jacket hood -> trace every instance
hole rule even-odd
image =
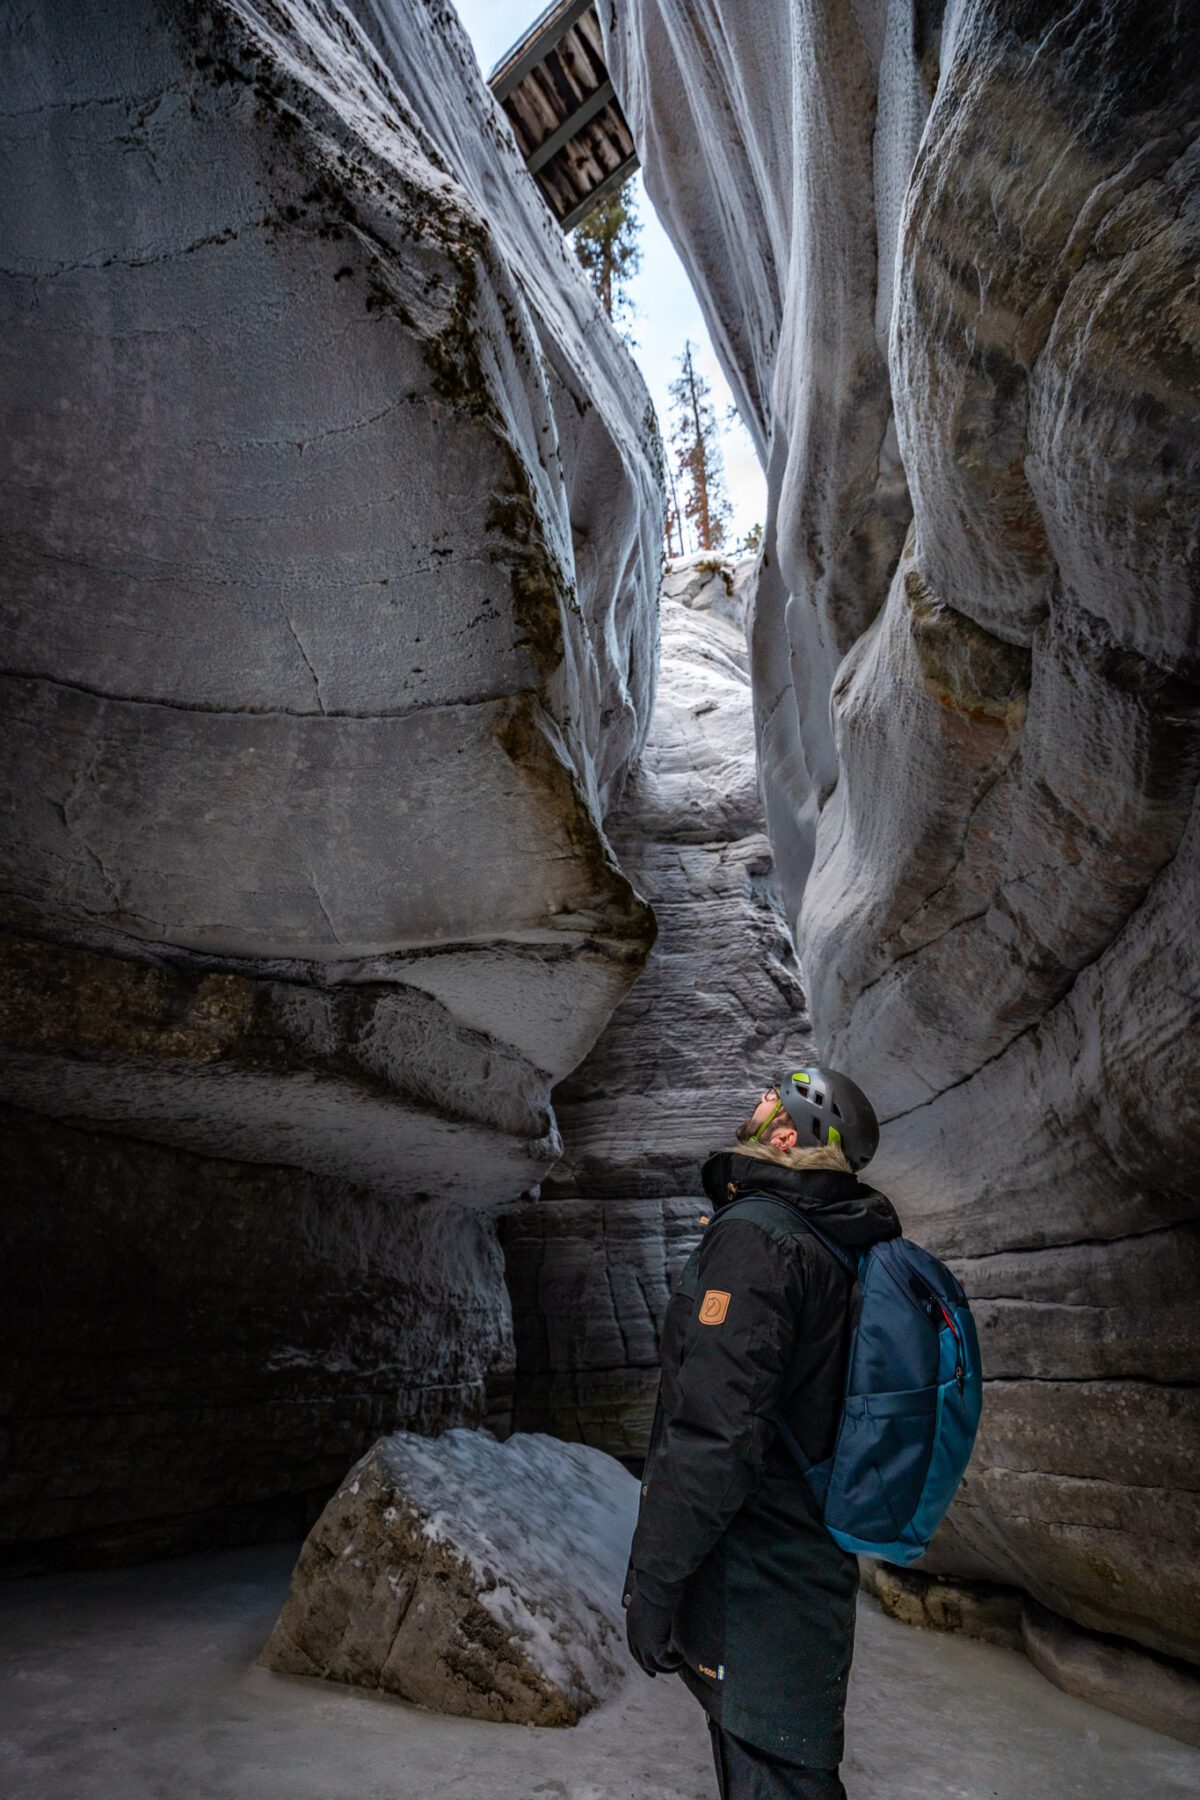
[[[856,1174],[820,1169],[795,1169],[731,1151],[721,1151],[710,1156],[702,1167],[702,1183],[715,1212],[740,1195],[754,1193],[783,1199],[809,1213],[818,1227],[843,1248],[856,1250],[901,1234],[902,1226],[889,1199],[861,1182]]]

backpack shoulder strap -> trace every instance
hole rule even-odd
[[[726,1202],[711,1217],[705,1235],[721,1222],[736,1213],[739,1217],[748,1219],[758,1225],[770,1236],[781,1242],[792,1242],[796,1237],[793,1209],[775,1201],[769,1196],[746,1192]]]
[[[851,1277],[858,1278],[858,1261],[839,1246],[809,1218],[802,1208],[779,1196],[748,1193],[738,1195],[735,1199],[728,1202],[714,1215],[709,1228],[733,1209],[749,1202],[780,1207],[797,1220],[828,1249]]]
[[[735,1208],[745,1206],[779,1208],[825,1245],[851,1279],[858,1278],[858,1261],[853,1258],[816,1226],[800,1207],[778,1196],[752,1193],[738,1195],[735,1199],[728,1202],[714,1215],[707,1229]],[[814,1466],[798,1440],[782,1418],[776,1413],[772,1419],[786,1448],[803,1474],[807,1476]],[[787,1237],[794,1237],[794,1232],[787,1232]],[[767,1220],[760,1219],[760,1223],[767,1224]]]

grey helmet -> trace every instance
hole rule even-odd
[[[859,1170],[871,1160],[878,1146],[880,1133],[877,1117],[866,1095],[849,1076],[832,1069],[810,1065],[781,1077],[777,1089],[782,1104],[798,1131],[798,1146],[838,1144],[853,1170]]]

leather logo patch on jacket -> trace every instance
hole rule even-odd
[[[718,1325],[723,1322],[726,1316],[731,1296],[728,1292],[717,1290],[709,1290],[705,1293],[699,1312],[699,1322],[708,1325]]]

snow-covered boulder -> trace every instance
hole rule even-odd
[[[731,557],[712,552],[700,551],[670,560],[664,572],[661,591],[663,600],[679,603],[688,609],[722,617],[744,632],[757,574],[757,563],[753,556]]]
[[[259,1660],[270,1669],[368,1686],[446,1713],[517,1723],[573,1725],[620,1682],[626,1666],[621,1590],[637,1508],[637,1482],[617,1461],[597,1450],[539,1435],[517,1435],[502,1443],[486,1433],[455,1430],[433,1440],[404,1432],[380,1440],[351,1472],[305,1541],[281,1615]]]
[[[862,1080],[885,1120],[874,1178],[893,1194],[909,1231],[955,1259],[969,1291],[987,1293],[983,1365],[995,1374],[971,1475],[933,1560],[941,1570],[1020,1584],[1055,1611],[1172,1655],[1200,1658],[1200,1592],[1189,1516],[1197,1483],[1197,1340],[1182,1311],[1195,1287],[1200,1047],[1197,1029],[1200,723],[1195,528],[1200,472],[1200,322],[1194,294],[1200,243],[1200,21],[1194,9],[905,0],[632,0],[600,11],[609,67],[643,159],[647,191],[692,274],[717,350],[769,478],[750,659],[767,818],[822,1052]]]

